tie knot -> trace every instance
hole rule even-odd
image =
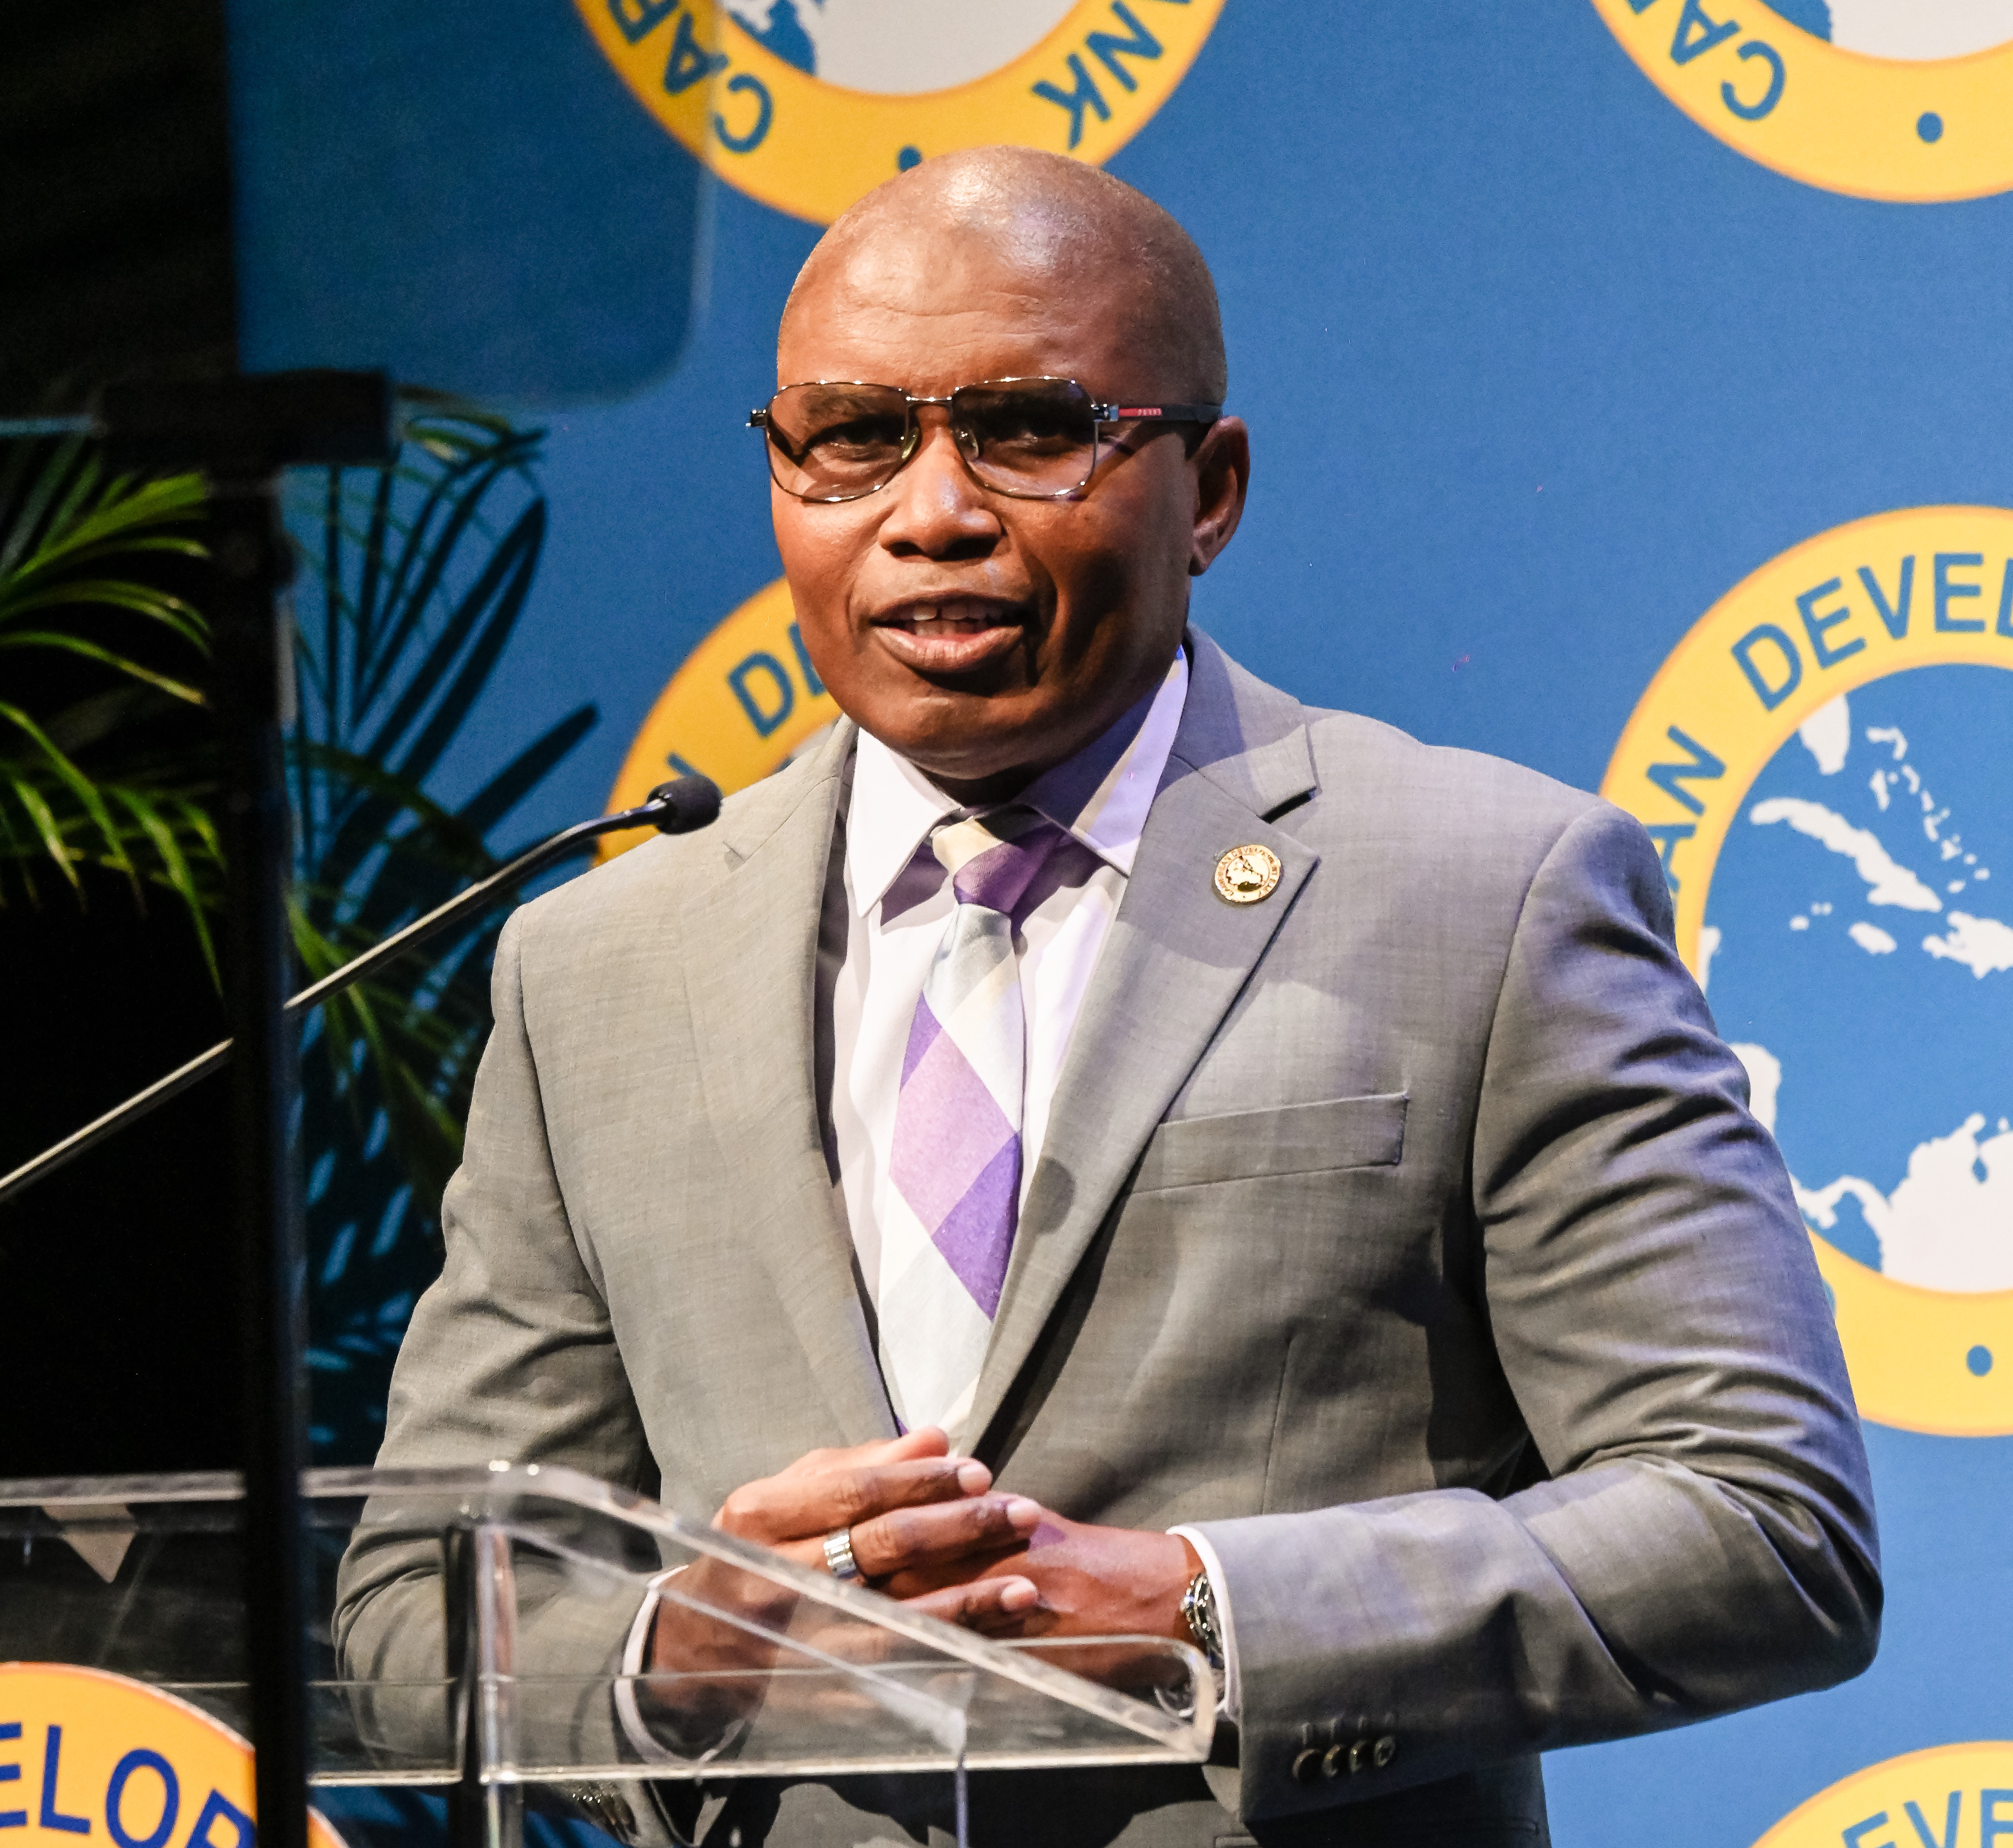
[[[1068,836],[1061,828],[1029,808],[1012,806],[939,826],[931,835],[931,851],[951,875],[953,892],[959,903],[975,905],[1010,916],[1050,855]]]

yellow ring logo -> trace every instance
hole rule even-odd
[[[633,739],[610,797],[611,809],[635,806],[669,777],[698,772],[730,795],[780,768],[839,713],[816,673],[800,636],[786,580],[777,579],[743,602],[698,645],[664,688]],[[647,832],[607,836],[600,851],[604,858],[653,837]]]
[[[1979,1843],[1981,1848],[2013,1843],[2013,1743],[1980,1742],[1945,1746],[1904,1754],[1853,1773],[1800,1806],[1762,1836],[1754,1848],[1919,1848],[1919,1844]]]
[[[20,1831],[20,1848],[66,1848],[85,1835],[124,1848],[256,1848],[253,1754],[244,1739],[197,1707],[159,1689],[102,1671],[70,1665],[0,1663],[0,1828]],[[318,1811],[309,1810],[312,1848],[343,1848],[341,1839]]]
[[[1849,720],[1841,697],[1913,667],[1958,665],[2013,668],[2013,511],[1986,507],[1936,507],[1888,513],[1833,529],[1775,558],[1735,588],[1697,624],[1668,659],[1630,717],[1605,774],[1601,793],[1643,820],[1658,847],[1675,898],[1678,949],[1690,968],[1704,976],[1707,899],[1729,831],[1762,771],[1792,738],[1843,755],[1850,735],[1827,742],[1826,731]],[[1861,1263],[1812,1232],[1862,1414],[1890,1426],[1954,1436],[2013,1434],[2013,1289],[1923,1287]],[[1979,978],[2013,967],[1997,948],[2006,925],[1958,908],[1973,901],[1947,895],[1890,860],[1875,836],[1816,802],[1772,799],[1757,804],[1750,820],[1783,823],[1851,860],[1883,918],[1916,913],[1947,934],[1922,945],[1934,957],[1968,962]],[[1919,774],[1897,761],[1874,773],[1881,807],[1920,800]],[[1861,949],[1884,954],[1899,946],[1892,933],[1864,920],[1850,934]],[[1872,1190],[1856,1180],[1801,1197],[1807,1216],[1825,1225],[1840,1186]],[[1982,1117],[1960,1133],[1969,1153],[1955,1181],[1967,1183],[1979,1153],[1968,1139]],[[1938,879],[1967,865],[1937,846]],[[1757,1091],[1757,1114],[1773,1113]]]
[[[1921,0],[1593,0],[1604,20],[1639,67],[1672,102],[1715,138],[1765,166],[1814,186],[1861,198],[1904,202],[1947,201],[1985,196],[2013,188],[2013,10],[1997,3],[1967,9],[1939,8]]]
[[[1005,141],[1055,150],[1102,165],[1144,126],[1177,87],[1214,27],[1224,0],[982,0],[946,26],[940,0],[575,0],[588,30],[641,104],[686,148],[739,190],[774,208],[817,223],[828,223],[874,187],[932,154]]]

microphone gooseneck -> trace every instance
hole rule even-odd
[[[610,832],[649,827],[667,835],[695,831],[710,825],[720,812],[723,797],[717,785],[703,776],[688,775],[656,786],[643,804],[574,825],[549,838],[292,996],[284,1006],[288,1018],[295,1020],[319,1004],[379,970],[446,928],[488,906],[499,892],[510,889]],[[0,1178],[0,1203],[27,1189],[229,1063],[233,1042],[220,1042]]]

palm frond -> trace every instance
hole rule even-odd
[[[405,449],[392,469],[324,472],[296,483],[294,523],[314,576],[297,588],[296,672],[300,719],[288,756],[297,820],[296,943],[309,975],[377,940],[497,866],[484,838],[563,760],[596,720],[588,706],[548,727],[457,806],[437,802],[425,788],[488,685],[524,609],[545,541],[546,512],[533,474],[541,437],[447,399],[428,399],[408,420]],[[316,1452],[326,1460],[366,1460],[375,1449],[389,1367],[413,1302],[438,1268],[439,1196],[459,1156],[460,1130],[488,1024],[487,969],[509,899],[317,1013],[303,1038]]]
[[[106,793],[126,812],[152,848],[160,870],[158,875],[184,903],[193,924],[204,960],[213,984],[220,979],[206,913],[217,891],[223,859],[216,827],[205,809],[179,791],[155,792],[130,783],[113,785]],[[198,876],[198,865],[209,877]]]
[[[73,439],[56,445],[11,445],[0,483],[0,647],[18,658],[79,663],[113,682],[45,717],[16,696],[0,704],[0,899],[9,876],[33,902],[38,895],[31,867],[47,860],[80,896],[80,867],[101,866],[123,875],[138,900],[149,883],[174,892],[188,910],[207,956],[210,953],[198,863],[215,860],[213,828],[191,819],[201,805],[198,784],[140,769],[120,755],[115,735],[159,700],[200,706],[204,695],[178,661],[158,665],[134,641],[158,634],[170,654],[197,667],[208,649],[207,628],[199,613],[153,574],[159,560],[206,556],[193,528],[204,509],[204,483],[194,473],[152,478],[106,474],[94,450]]]
[[[20,601],[53,580],[113,559],[148,552],[166,552],[195,559],[207,556],[202,542],[187,533],[161,530],[191,521],[202,512],[206,491],[201,476],[192,473],[150,480],[123,475],[100,484],[95,458],[75,465],[72,486],[45,518],[36,520],[42,505],[41,496],[31,498],[16,528],[27,527],[28,537],[0,551],[0,624],[12,619]],[[60,477],[64,458],[59,453],[49,472]]]
[[[59,869],[73,888],[80,888],[71,850],[65,838],[63,827],[37,783],[9,766],[0,766],[0,816],[11,806],[26,818],[30,831],[24,839],[9,824],[5,835],[11,848],[21,853],[24,862],[38,845]],[[31,900],[36,895],[31,877],[23,865],[24,883]]]
[[[153,687],[177,699],[196,706],[206,703],[204,694],[189,684],[146,667],[131,658],[79,635],[61,631],[23,631],[0,635],[0,650],[32,647],[74,654],[111,668],[114,671]],[[109,595],[71,599],[77,602],[133,607],[131,600]]]
[[[309,576],[297,594],[296,724],[287,755],[297,847],[290,922],[300,968],[314,978],[498,866],[485,840],[574,749],[597,720],[586,706],[546,726],[457,805],[440,802],[426,788],[490,683],[525,607],[545,539],[547,511],[534,474],[542,434],[435,394],[410,404],[406,444],[395,466],[294,477]],[[209,923],[224,886],[213,766],[199,749],[149,757],[141,746],[200,702],[208,627],[176,579],[202,556],[202,483],[192,475],[149,481],[109,474],[89,446],[70,443],[0,451],[0,645],[10,665],[8,698],[0,704],[0,879],[34,896],[50,867],[81,897],[87,871],[116,871],[139,894],[159,890],[188,912],[215,977]],[[302,1088],[316,1378],[341,1387],[316,1392],[316,1445],[326,1460],[367,1460],[404,1318],[439,1263],[436,1221],[488,1026],[487,969],[510,897],[432,945],[316,1010],[303,1035]],[[23,695],[19,665],[45,696]]]
[[[121,833],[98,786],[80,770],[27,713],[9,702],[0,701],[0,720],[24,735],[39,755],[43,766],[73,797],[96,831],[98,842],[112,863],[137,885],[140,875],[126,851]],[[72,851],[66,845],[51,844],[45,831],[45,843],[72,885],[77,885]],[[15,778],[16,788],[31,788],[34,780],[16,771]],[[41,807],[52,823],[55,817],[45,800]]]

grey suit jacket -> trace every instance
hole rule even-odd
[[[1079,1518],[1155,1528],[1200,1523],[1223,1563],[1242,1683],[1237,1769],[1017,1780],[980,1797],[976,1822],[1014,1842],[1527,1843],[1546,1839],[1536,1753],[1717,1714],[1854,1675],[1872,1658],[1880,1603],[1876,1542],[1861,1439],[1822,1290],[1777,1149],[1747,1110],[1745,1078],[1674,952],[1661,869],[1642,830],[1611,806],[1497,760],[1422,745],[1361,717],[1307,710],[1191,634],[1194,675],[1174,752],[1078,1026],[1020,1227],[972,1426],[1001,1483]],[[384,1464],[556,1460],[649,1491],[695,1518],[808,1449],[892,1435],[820,1120],[817,982],[821,906],[842,832],[849,724],[819,752],[731,800],[711,831],[649,844],[519,912],[496,958],[495,1028],[445,1211],[446,1269],[417,1309],[393,1385]],[[872,1784],[740,1793],[742,1839],[838,1844],[921,1839],[931,1799]],[[424,1586],[366,1560],[349,1575],[341,1636],[353,1664],[396,1671]],[[1238,908],[1211,888],[1218,856],[1255,842],[1284,867],[1271,897]],[[605,1669],[620,1636],[555,1620],[542,1646]]]

